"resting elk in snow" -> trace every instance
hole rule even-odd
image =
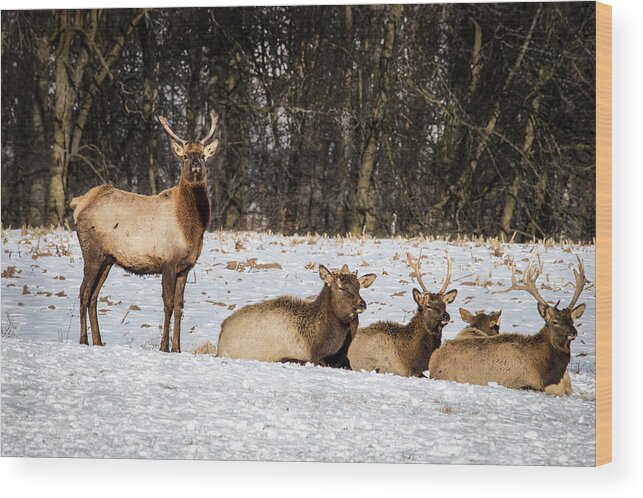
[[[537,310],[545,322],[544,327],[536,335],[510,334],[502,334],[492,337],[448,341],[430,358],[429,369],[431,378],[466,383],[484,385],[493,382],[511,388],[543,391],[553,394],[563,394],[555,391],[567,390],[565,378],[566,371],[570,358],[570,344],[578,334],[573,322],[581,317],[585,309],[585,304],[574,307],[586,283],[584,267],[579,257],[579,268],[574,270],[576,282],[575,292],[569,306],[564,309],[559,309],[557,304],[552,306],[537,292],[536,281],[542,270],[531,263],[523,274],[522,285],[516,281],[515,267],[512,268],[512,286],[506,290],[526,290],[538,301]]]
[[[358,314],[366,310],[366,304],[360,295],[360,289],[369,287],[376,278],[376,274],[368,274],[359,278],[344,265],[340,271],[329,271],[325,266],[319,265],[319,275],[325,286],[314,301],[285,296],[246,306],[225,319],[222,324],[217,349],[218,356],[230,358],[277,362],[291,362],[325,364],[324,358],[336,354],[343,345]]]
[[[480,312],[473,314],[461,307],[459,310],[461,317],[469,325],[459,333],[453,340],[458,340],[476,338],[496,337],[499,333],[499,327],[501,311],[489,313]],[[572,392],[572,386],[570,376],[566,370],[559,384],[547,386],[545,392],[552,395],[570,395]]]
[[[459,308],[459,312],[463,321],[469,325],[457,335],[453,340],[459,340],[469,338],[481,338],[493,336],[499,334],[501,311],[494,312],[487,314],[483,312],[478,312],[474,314],[463,308]]]
[[[418,308],[415,314],[408,324],[404,325],[389,321],[380,321],[358,330],[348,350],[348,357],[351,369],[356,370],[376,371],[380,373],[391,373],[402,376],[421,377],[427,366],[432,353],[440,347],[443,327],[450,322],[450,316],[446,310],[446,306],[454,301],[458,290],[445,291],[450,283],[452,264],[447,254],[448,264],[447,274],[440,290],[436,293],[429,292],[424,283],[420,271],[420,257],[416,263],[408,253],[407,260],[422,291],[413,288],[413,297]]]
[[[147,196],[120,190],[108,184],[95,187],[82,196],[74,198],[71,202],[76,229],[84,260],[84,275],[80,290],[80,344],[88,344],[86,316],[88,310],[93,344],[102,345],[96,310],[99,292],[114,264],[132,273],[140,275],[161,274],[165,318],[160,346],[161,351],[169,352],[170,321],[174,313],[173,352],[180,352],[180,330],[185,286],[189,270],[194,266],[201,252],[204,232],[209,224],[210,210],[205,167],[205,161],[216,153],[219,143],[216,139],[211,140],[217,127],[217,117],[212,111],[210,130],[204,138],[196,142],[189,142],[176,135],[170,128],[165,118],[160,116],[159,121],[171,139],[171,148],[181,163],[181,173],[178,185],[153,196]]]

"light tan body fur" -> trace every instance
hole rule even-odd
[[[282,297],[248,306],[223,321],[218,346],[218,355],[223,357],[273,362],[288,361],[296,361],[320,363],[323,358],[337,352],[343,343],[347,332],[347,327],[337,319],[329,323],[316,323],[320,303],[312,303],[292,297]]]
[[[494,337],[465,339],[456,341],[448,341],[432,355],[429,365],[430,377],[435,379],[482,385],[492,382],[514,389],[532,389],[541,391],[551,384],[557,384],[564,374],[569,358],[569,353],[552,351],[540,332],[535,336],[526,336],[519,334],[502,334]]]
[[[552,384],[544,388],[544,392],[549,395],[558,396],[571,395],[573,391],[571,379],[568,372],[566,370],[561,380],[558,384]]]
[[[359,329],[348,350],[348,357],[351,369],[357,371],[374,371],[410,377],[419,377],[426,369],[430,355],[441,343],[441,330],[434,333],[428,330],[418,330],[422,326],[417,323],[412,322],[405,326],[394,322],[377,322],[368,327]]]
[[[460,315],[465,322],[469,324],[469,327],[464,328],[452,341],[458,341],[466,339],[482,339],[492,337],[498,337],[499,331],[501,311],[495,312],[488,314],[481,312],[474,314],[460,307]],[[543,390],[548,394],[559,396],[568,395],[572,393],[572,382],[566,369],[559,383],[545,386]],[[542,378],[538,373],[531,372],[525,379],[512,378],[511,383],[506,380],[497,383],[511,387],[522,388],[526,385],[534,385],[539,383],[533,378]],[[517,340],[517,343],[529,344],[525,341]],[[524,363],[530,365],[529,360]]]
[[[389,321],[379,321],[365,328],[358,329],[348,350],[348,359],[352,370],[373,371],[411,377],[420,377],[426,369],[432,353],[440,347],[443,327],[449,322],[450,318],[445,307],[455,299],[457,291],[453,290],[445,294],[424,292],[414,289],[412,294],[419,309],[409,323],[405,325]]]
[[[174,315],[174,331],[172,339],[172,352],[180,352],[180,328],[184,302],[184,293],[188,272],[195,264],[202,250],[203,236],[210,219],[210,204],[208,196],[205,163],[218,150],[218,139],[204,145],[215,134],[217,117],[212,113],[212,125],[206,137],[198,142],[187,142],[176,135],[162,116],[158,119],[171,138],[172,150],[181,163],[181,174],[178,185],[157,195],[147,196],[120,190],[108,185],[98,186],[71,201],[76,229],[84,260],[83,279],[80,289],[80,344],[88,344],[86,317],[89,313],[93,345],[102,345],[96,309],[99,292],[114,264],[136,274],[161,274],[162,294],[164,309],[163,333],[160,346],[161,351],[169,351],[170,321]]]
[[[582,317],[586,307],[583,303],[574,307],[587,282],[582,261],[577,257],[579,265],[574,271],[576,282],[575,292],[568,307],[563,310],[551,305],[540,295],[536,283],[542,267],[530,263],[522,276],[522,284],[517,281],[515,266],[512,267],[512,286],[506,290],[526,290],[537,300],[537,308],[546,325],[536,334],[530,336],[519,334],[502,334],[491,337],[474,337],[449,341],[433,354],[429,362],[430,378],[480,385],[486,385],[492,382],[514,389],[529,389],[556,394],[571,393],[571,382],[566,371],[571,357],[570,346],[578,334],[573,322]],[[465,310],[466,315],[472,315]]]
[[[549,386],[553,386],[548,390],[564,392],[571,390],[571,380],[567,385],[563,379],[570,359],[570,344],[577,334],[572,321],[581,317],[586,306],[582,305],[573,310],[559,310],[553,307],[539,304],[539,311],[547,323],[540,332],[531,336],[519,334],[502,334],[491,337],[448,341],[433,354],[429,362],[430,377],[434,379],[481,385],[486,385],[492,382],[514,389],[530,389],[543,391]]]
[[[457,335],[453,340],[458,340],[470,338],[482,338],[490,336],[496,336],[499,332],[499,328],[501,315],[501,311],[495,312],[488,314],[481,311],[474,314],[463,308],[459,308],[459,312],[463,321],[469,325]]]
[[[320,266],[320,273],[326,284],[317,298],[312,301],[286,296],[246,306],[227,318],[222,324],[217,347],[217,354],[223,357],[273,362],[287,361],[322,364],[325,358],[336,354],[344,344],[356,322],[356,314],[366,309],[366,304],[359,297],[359,286],[368,287],[376,277],[371,274],[358,279],[354,274],[348,274],[347,268],[343,274],[335,273],[326,275]],[[345,301],[347,296],[341,295],[336,281],[344,280],[344,287],[353,286],[351,297],[353,302]]]
[[[453,340],[460,340],[474,338],[483,338],[490,337],[486,333],[479,329],[472,327],[467,327],[460,332],[459,332]]]
[[[180,271],[195,264],[202,247],[202,232],[189,240],[185,236],[181,222],[177,199],[180,195],[179,187],[173,187],[154,196],[146,196],[120,190],[108,185],[102,185],[93,188],[84,195],[76,198],[72,201],[71,206],[74,210],[74,218],[80,238],[87,234],[107,254],[114,258],[118,265],[131,272],[138,274],[157,274],[161,273],[163,263],[170,263]]]

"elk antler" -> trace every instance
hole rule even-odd
[[[512,286],[502,291],[504,293],[513,290],[524,290],[528,292],[541,304],[549,306],[546,300],[539,293],[536,286],[536,281],[540,275],[541,270],[538,266],[534,266],[532,260],[529,264],[524,272],[522,280],[524,284],[518,284],[515,271],[515,263],[512,263]]]
[[[211,119],[211,126],[209,131],[207,135],[202,139],[199,142],[204,145],[213,135],[214,134],[217,127],[218,119],[218,117],[215,111],[211,111],[210,115]]]
[[[158,116],[158,119],[164,129],[168,135],[176,141],[183,145],[184,145],[188,142],[187,141],[181,138],[172,131],[170,127],[166,118],[162,116]]]
[[[579,263],[578,271],[575,269],[573,270],[576,282],[576,286],[574,295],[567,309],[573,309],[584,288],[587,283],[585,276],[584,265],[582,261],[578,255],[576,255],[577,259]]]
[[[429,293],[429,292],[422,279],[422,275],[421,274],[420,269],[422,250],[420,250],[420,254],[417,261],[414,261],[410,253],[407,253],[407,263],[409,267],[414,271],[411,276],[415,278],[422,289],[425,293]]]
[[[451,280],[452,266],[452,261],[448,253],[448,251],[444,251],[446,252],[447,260],[447,274],[440,290],[439,289],[439,294],[444,294],[447,290],[448,285],[449,285]]]

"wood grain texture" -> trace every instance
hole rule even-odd
[[[612,160],[612,144],[611,140],[612,128],[612,32],[612,6],[596,3],[596,183],[596,210],[597,214],[596,241],[596,349],[596,466],[611,462],[612,458],[612,287],[612,246],[611,203],[612,180],[611,176]]]

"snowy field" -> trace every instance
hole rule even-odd
[[[2,231],[2,350],[1,439],[3,456],[54,456],[337,461],[346,462],[403,462],[559,465],[593,465],[595,432],[595,257],[594,246],[490,244],[474,241],[432,241],[421,239],[353,239],[223,232],[207,234],[201,257],[186,286],[181,355],[158,353],[162,312],[160,277],[136,277],[114,267],[100,295],[99,318],[105,348],[78,346],[78,291],[82,277],[82,259],[75,232]],[[520,269],[538,255],[545,267],[539,281],[545,298],[567,305],[574,291],[572,268],[577,253],[584,261],[589,284],[579,301],[587,304],[572,351],[569,370],[575,390],[572,396],[558,399],[537,392],[515,391],[496,386],[474,386],[326,368],[229,360],[190,352],[206,341],[216,343],[221,320],[243,305],[282,294],[312,296],[321,290],[317,264],[336,268],[346,263],[361,274],[375,272],[379,278],[361,293],[369,308],[360,318],[363,326],[383,318],[407,323],[415,310],[405,253],[417,255],[422,247],[426,285],[437,290],[446,271],[445,248],[454,260],[452,287],[460,292],[448,310],[453,318],[442,334],[448,340],[464,327],[457,310],[502,310],[501,331],[535,333],[543,326],[534,299],[525,292],[496,293],[510,284],[512,258]]]

